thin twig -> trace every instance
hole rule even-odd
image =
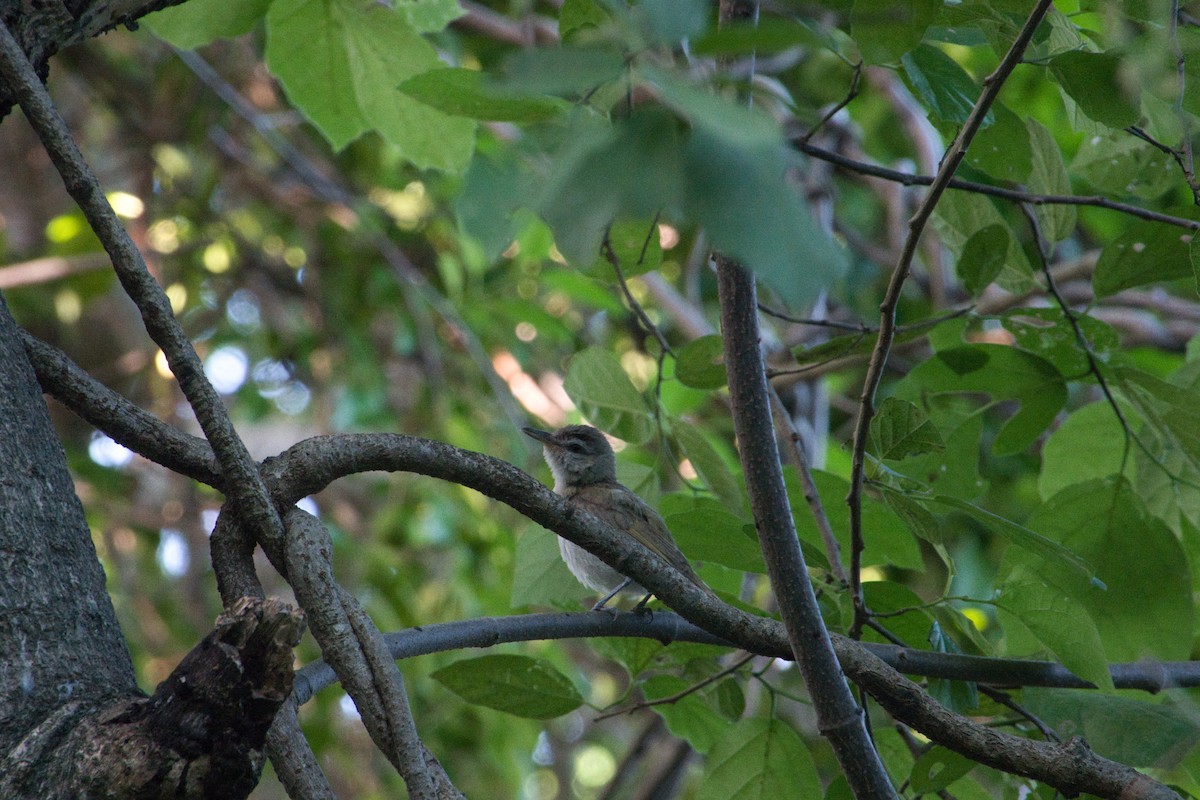
[[[1092,206],[1114,211],[1145,219],[1191,230],[1200,230],[1200,221],[1169,215],[1099,196],[1051,195],[1030,193],[952,177],[945,188],[974,192],[1015,202],[1031,203],[1035,205],[1063,205]],[[793,140],[796,147],[808,155],[832,163],[849,171],[899,183],[906,186],[932,186],[938,176],[915,175],[848,158],[838,153],[809,144],[800,143]]]
[[[812,126],[812,128],[802,135],[798,141],[806,145],[816,133],[839,112],[850,104],[858,96],[863,67],[863,63],[860,59],[854,66],[851,84],[845,97],[824,114],[820,120]]]
[[[593,719],[599,721],[613,717],[660,705],[669,705],[674,704],[709,685],[740,670],[744,665],[756,657],[754,653],[745,653],[731,664],[725,668],[671,695],[653,700],[639,702],[629,707],[603,713]]]
[[[996,702],[1009,708],[1034,725],[1048,741],[1061,742],[1061,738],[1056,731],[1045,723],[1038,717],[1018,703],[1006,692],[986,686],[980,685],[978,690]]]
[[[1194,203],[1200,205],[1200,185],[1194,172],[1194,157],[1191,136],[1191,114],[1184,109],[1184,97],[1186,89],[1186,58],[1178,38],[1178,28],[1180,8],[1178,0],[1172,0],[1168,34],[1176,64],[1177,90],[1175,104],[1175,112],[1181,127],[1181,135],[1180,146],[1176,152],[1177,160],[1183,171],[1185,179],[1192,193]]]
[[[854,606],[854,621],[849,631],[852,636],[858,636],[868,616],[862,593],[861,564],[864,545],[862,526],[862,491],[869,426],[875,411],[875,395],[882,377],[895,333],[896,309],[904,282],[910,270],[920,238],[939,200],[949,184],[970,143],[1007,78],[1016,66],[1044,16],[1052,5],[1052,0],[1039,0],[1011,47],[993,73],[985,79],[983,91],[959,133],[949,147],[938,173],[909,225],[909,231],[898,263],[892,274],[880,307],[881,321],[876,347],[873,351],[860,399],[860,411],[854,430],[851,461],[851,485],[847,498],[850,513],[852,598]]]

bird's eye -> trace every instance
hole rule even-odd
[[[576,442],[572,442],[566,445],[567,449],[574,453],[581,453],[584,451],[584,447],[580,443]]]

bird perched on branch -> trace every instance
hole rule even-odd
[[[569,505],[589,512],[615,528],[625,531],[710,594],[711,590],[702,581],[679,549],[661,516],[633,492],[617,481],[615,455],[609,442],[597,428],[584,425],[570,425],[551,432],[529,427],[523,428],[523,432],[542,443],[544,456],[554,477],[554,491],[565,499]],[[646,595],[639,607],[650,598],[645,589],[603,562],[595,555],[559,536],[560,552],[568,568],[581,583],[591,589],[605,594],[592,609],[599,610],[620,591]]]

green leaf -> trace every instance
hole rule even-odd
[[[973,233],[967,240],[963,247],[956,270],[963,281],[966,289],[973,296],[977,296],[995,280],[1002,270],[1011,242],[1008,229],[1004,225],[991,224]]]
[[[665,703],[653,706],[653,710],[661,716],[672,734],[687,741],[698,752],[706,754],[728,729],[730,723],[709,701],[704,693],[693,692],[672,703]],[[675,695],[691,687],[692,683],[673,675],[657,675],[646,680],[642,686],[644,697],[650,701]]]
[[[533,719],[550,719],[570,712],[583,704],[583,700],[569,679],[547,662],[521,655],[498,654],[459,660],[432,673],[431,677],[466,701],[521,717]]]
[[[350,0],[274,0],[267,14],[267,64],[283,85],[292,103],[308,117],[336,150],[372,128],[416,166],[456,171],[464,168],[474,148],[474,122],[449,116],[397,91],[396,85],[408,78],[442,65],[432,47],[395,12],[379,4],[364,5]]]
[[[1093,285],[1097,296],[1108,296],[1124,289],[1155,282],[1191,277],[1190,248],[1193,237],[1192,232],[1161,223],[1146,221],[1136,221],[1122,235],[1105,247],[1096,265],[1093,277]]]
[[[698,55],[714,56],[774,52],[785,50],[800,45],[823,45],[823,38],[800,20],[792,20],[775,17],[764,17],[753,24],[734,24],[711,30],[693,43],[692,52]]]
[[[1030,116],[1026,121],[1031,149],[1031,166],[1028,188],[1032,192],[1049,195],[1071,195],[1072,189],[1059,146],[1048,129]],[[1072,235],[1076,226],[1077,214],[1075,206],[1063,204],[1040,204],[1033,207],[1045,239],[1052,243],[1063,241]]]
[[[627,277],[637,276],[657,269],[661,266],[663,257],[660,237],[657,225],[651,218],[640,220],[618,220],[611,225],[608,234],[608,242],[613,255],[617,260],[623,274]],[[611,277],[611,267],[606,266],[607,271]]]
[[[590,644],[597,652],[621,665],[631,678],[636,678],[646,670],[656,665],[660,658],[664,653],[665,645],[655,640],[637,637],[612,637],[590,639]]]
[[[194,49],[219,38],[232,38],[251,31],[266,14],[272,0],[249,0],[231,3],[226,0],[191,0],[187,3],[162,9],[146,16],[141,21],[155,34],[181,49]]]
[[[870,424],[870,441],[872,453],[884,460],[901,460],[910,456],[933,452],[939,452],[945,447],[940,434],[925,414],[913,404],[890,396],[884,400]]]
[[[572,575],[563,561],[559,548],[557,535],[540,528],[528,529],[517,541],[514,562],[513,583],[510,602],[513,607],[522,607],[531,605],[578,606],[581,600],[591,596],[591,592]]]
[[[1077,601],[1060,590],[1029,576],[1005,583],[997,604],[1000,611],[1014,616],[1071,672],[1105,690],[1113,690],[1113,685],[1099,632],[1087,610]]]
[[[1148,657],[1167,660],[1187,658],[1192,649],[1190,633],[1193,623],[1192,587],[1186,557],[1175,535],[1159,520],[1148,515],[1127,482],[1120,478],[1077,484],[1064,490],[1039,507],[1027,524],[1090,563],[1106,590],[1083,578],[1078,571],[1058,571],[1042,569],[1042,557],[1033,552],[1010,549],[1004,553],[1001,569],[1007,572],[1017,568],[1032,570],[1083,605],[1097,626],[1108,662],[1130,661]]]
[[[637,444],[646,442],[654,432],[654,426],[642,396],[634,386],[618,360],[612,353],[602,348],[593,347],[576,354],[570,361],[563,389],[591,423],[619,438]]]
[[[549,176],[537,205],[538,212],[554,232],[558,247],[570,262],[578,266],[590,266],[598,256],[604,233],[615,219],[622,217],[629,219],[650,218],[663,209],[677,205],[683,180],[683,166],[680,152],[682,132],[679,120],[668,111],[659,107],[638,108],[629,118],[608,129],[587,118],[571,130],[566,148],[556,159],[554,172]]]
[[[706,229],[715,247],[759,274],[785,301],[800,307],[837,280],[846,270],[846,254],[816,225],[796,190],[787,181],[786,174],[791,156],[777,124],[763,115],[653,71],[649,72],[667,104],[692,123],[691,135],[682,143],[682,203],[687,218]]]
[[[601,86],[620,77],[626,71],[625,60],[620,51],[603,48],[571,47],[567,48],[543,48],[522,50],[508,59],[505,63],[502,77],[498,87],[537,94],[548,94],[574,96],[591,93]]]
[[[542,95],[523,94],[495,89],[486,83],[484,74],[478,71],[459,68],[430,69],[399,84],[399,90],[410,97],[446,114],[480,120],[524,122],[538,122],[562,116],[569,107],[563,100]]]
[[[396,12],[402,16],[411,28],[421,33],[435,33],[441,31],[451,22],[464,15],[465,11],[457,0],[395,0],[394,5]]]
[[[911,371],[897,387],[895,396],[915,400],[927,395],[946,393],[988,393],[995,402],[1013,399],[1020,401],[1020,407],[999,432],[993,446],[993,451],[1000,455],[1022,452],[1051,424],[1067,398],[1066,386],[1059,372],[1046,360],[1013,348],[997,345],[980,344],[943,349]]]
[[[1087,378],[1090,368],[1086,352],[1080,346],[1074,330],[1060,308],[1055,306],[1044,308],[1017,308],[989,318],[999,322],[1014,337],[1014,347],[1046,360],[1068,379]],[[1075,321],[1097,362],[1103,366],[1121,348],[1116,332],[1107,324],[1088,315],[1075,313]]]
[[[888,564],[903,569],[923,570],[924,566],[920,548],[905,522],[884,503],[875,497],[865,496],[862,503],[862,524],[867,547],[864,564]],[[832,530],[844,554],[849,552],[849,512],[845,500],[849,490],[849,483],[841,477],[819,470],[814,470],[812,476]],[[803,493],[795,470],[788,465],[784,472],[793,514],[800,539],[823,553],[825,546]]]
[[[1140,88],[1135,80],[1127,80],[1122,74],[1121,58],[1105,53],[1074,51],[1057,56],[1050,61],[1051,72],[1064,90],[1088,117],[1102,124],[1118,129],[1137,124],[1140,117]]]
[[[934,746],[921,755],[914,763],[910,776],[909,785],[912,791],[918,795],[939,792],[971,771],[975,767],[975,762],[962,755],[941,746]]]
[[[964,500],[952,497],[939,495],[929,498],[934,502],[962,511],[992,532],[1040,559],[1037,569],[1038,574],[1045,576],[1057,568],[1092,581],[1096,579],[1097,571],[1086,559],[1061,543]]]
[[[743,518],[729,512],[721,502],[710,498],[687,495],[667,495],[659,508],[680,549],[691,558],[701,561],[716,563],[738,570],[765,574],[765,567],[757,540],[744,533],[749,525]]]
[[[492,156],[477,153],[464,175],[462,190],[454,200],[453,207],[460,231],[474,239],[482,249],[484,263],[492,264],[516,236],[514,215],[531,192],[531,177],[511,155],[503,153]]]
[[[1097,401],[1074,411],[1053,432],[1042,448],[1042,465],[1038,483],[1039,494],[1044,501],[1070,485],[1119,474],[1127,448],[1131,445],[1110,404],[1105,401]]]
[[[354,79],[341,22],[335,11],[336,4],[315,0],[273,0],[267,14],[266,62],[270,70],[279,80],[293,105],[303,112],[335,149],[340,149],[367,131],[369,126],[356,95]],[[380,7],[377,13],[390,13]]]
[[[1081,143],[1070,165],[1071,174],[1080,178],[1100,192],[1123,197],[1131,196],[1149,200],[1158,198],[1173,187],[1177,179],[1178,169],[1172,158],[1147,143],[1120,132],[1105,136],[1097,135],[1086,137]]]
[[[709,4],[706,0],[642,0],[635,7],[637,15],[644,19],[646,28],[654,40],[667,44],[674,44],[703,33],[708,26]]]
[[[935,545],[943,544],[941,527],[936,518],[921,501],[885,486],[882,486],[883,498],[888,507],[903,521],[911,532],[918,537]]]
[[[674,374],[682,384],[693,388],[711,390],[720,388],[727,383],[727,375],[724,363],[722,337],[717,333],[692,340],[677,351],[677,361]]]
[[[980,496],[988,487],[980,474],[979,466],[984,415],[981,411],[968,416],[952,430],[943,436],[946,445],[944,450],[903,466],[903,473],[929,486],[935,493],[950,495],[970,500]]]
[[[821,796],[821,785],[811,756],[795,730],[782,720],[751,717],[731,726],[726,723],[722,736],[713,746],[705,762],[705,771],[696,795],[697,800],[757,800],[788,797],[815,798]]]
[[[971,193],[955,192],[951,202],[939,203],[932,219],[934,226],[946,247],[961,258],[967,242],[978,232],[992,225],[999,225],[1009,232],[1009,242],[1004,254],[1004,267],[995,280],[1001,287],[1011,292],[1024,291],[1033,285],[1030,280],[1032,269],[1027,257],[1006,222],[988,198]]]
[[[912,87],[934,114],[944,122],[960,125],[966,121],[981,91],[975,82],[958,63],[939,48],[926,44],[922,44],[903,56],[901,60],[905,75]],[[989,110],[983,125],[990,125],[994,120],[994,115]]]
[[[882,64],[893,63],[905,53],[919,45],[927,28],[936,20],[942,5],[936,0],[913,0],[903,3],[897,3],[890,0],[855,0],[850,18],[852,35],[858,44],[864,60],[870,64]]]
[[[1064,735],[1081,736],[1098,755],[1137,768],[1155,767],[1168,768],[1179,762],[1200,740],[1200,727],[1189,712],[1168,703],[1152,702],[1138,698],[1065,690],[1028,688],[1022,691],[1022,703],[1034,714]]]
[[[994,103],[991,111],[995,116],[995,123],[980,130],[967,152],[966,159],[970,165],[999,180],[1020,183],[1027,183],[1032,167],[1032,149],[1029,133],[1024,121],[1002,104]]]
[[[701,479],[717,496],[727,509],[735,513],[740,512],[744,506],[744,491],[717,452],[699,429],[678,419],[671,419],[671,430],[685,457],[689,460]]]
[[[1195,393],[1157,378],[1134,368],[1123,367],[1112,370],[1112,376],[1126,398],[1157,431],[1180,449],[1195,466],[1200,466],[1200,412],[1197,408]]]
[[[604,25],[610,18],[608,14],[596,0],[565,0],[559,12],[559,34],[564,42],[568,42],[574,33],[586,27],[599,27]]]

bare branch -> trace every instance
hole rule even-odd
[[[993,73],[985,79],[983,91],[959,133],[949,147],[940,169],[919,209],[909,223],[909,234],[880,306],[881,322],[876,346],[872,353],[859,402],[860,408],[854,431],[852,450],[851,485],[847,500],[850,512],[851,542],[851,578],[855,617],[849,633],[856,637],[867,620],[867,610],[863,601],[861,579],[861,559],[864,546],[862,530],[862,495],[867,437],[870,423],[875,411],[875,395],[885,367],[895,333],[896,321],[895,314],[902,287],[911,267],[921,235],[938,201],[949,184],[970,143],[1007,78],[1016,66],[1044,16],[1052,5],[1051,0],[1039,0],[1010,48]]]
[[[951,177],[946,188],[974,192],[1020,203],[1031,203],[1035,205],[1070,205],[1098,207],[1145,219],[1192,230],[1200,230],[1200,221],[1169,215],[1099,196],[1053,195],[1035,194]],[[932,186],[937,176],[914,175],[851,159],[832,151],[797,141],[793,138],[793,142],[798,149],[812,157],[827,161],[852,172],[899,183],[906,186]]]

